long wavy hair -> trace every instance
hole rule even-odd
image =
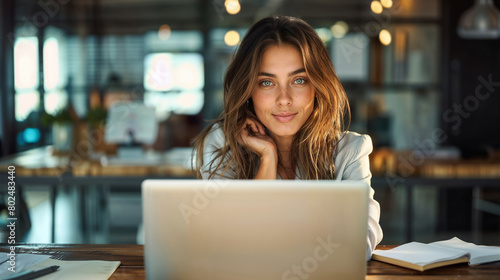
[[[292,166],[299,167],[299,179],[333,179],[335,174],[334,151],[343,133],[344,123],[350,124],[350,113],[348,101],[343,87],[336,74],[326,47],[313,28],[303,20],[297,18],[285,16],[266,17],[254,24],[248,31],[234,55],[225,75],[223,96],[224,100],[224,109],[220,116],[209,125],[194,139],[193,144],[196,153],[196,165],[195,170],[197,177],[201,178],[202,167],[204,172],[209,172],[209,178],[221,178],[229,169],[237,176],[233,179],[253,179],[259,165],[259,156],[239,143],[240,130],[248,117],[258,121],[251,100],[252,93],[257,85],[261,59],[265,51],[271,46],[288,44],[296,47],[301,53],[305,70],[315,91],[314,108],[309,118],[294,136],[290,151]],[[211,162],[203,162],[203,150],[205,140],[214,127],[222,128],[224,136],[224,145],[215,151]]]

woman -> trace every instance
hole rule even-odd
[[[371,176],[368,155],[373,151],[370,136],[342,131],[344,113],[349,117],[348,101],[344,90],[335,72],[326,48],[314,29],[302,20],[291,17],[280,16],[264,18],[252,26],[242,41],[227,71],[224,82],[224,110],[220,117],[205,129],[193,142],[197,152],[196,169],[199,178],[208,179],[226,178],[233,179],[301,179],[358,180],[370,183]],[[380,206],[373,198],[373,188],[370,192],[367,259],[371,258],[371,252],[382,239],[382,231],[379,225]]]

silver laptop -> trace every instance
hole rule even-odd
[[[143,216],[145,244],[145,262],[147,279],[203,280],[284,279],[296,280],[307,279],[364,279],[366,270],[368,195],[369,185],[359,182],[338,181],[222,180],[145,180],[142,185]]]

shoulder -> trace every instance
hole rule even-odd
[[[336,156],[345,155],[345,156],[355,154],[360,152],[371,153],[373,149],[372,141],[370,136],[366,134],[361,134],[354,132],[347,131],[347,132],[342,133],[341,138],[336,148],[335,153]]]
[[[230,158],[231,158],[231,151],[226,151],[224,158],[222,158],[223,154],[221,151],[226,144],[223,129],[221,123],[215,123],[210,129],[204,141],[203,148],[203,163],[200,172],[203,179],[215,178],[226,179],[233,179],[237,177],[236,171],[233,165],[226,168]]]
[[[209,147],[220,148],[224,145],[225,139],[224,133],[222,127],[220,123],[215,123],[210,130],[206,137],[204,144],[205,147]]]
[[[372,152],[373,148],[371,137],[369,135],[352,132],[347,131],[347,132],[342,133],[341,138],[334,152],[335,166],[345,166],[357,161],[364,157],[368,158],[368,155]]]
[[[370,136],[353,132],[344,132],[341,136],[341,138],[334,152],[334,159],[336,171],[336,178],[343,180],[364,180],[370,183],[371,174],[369,168],[369,155],[373,149],[372,141]]]

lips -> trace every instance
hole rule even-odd
[[[298,113],[292,113],[286,112],[284,113],[272,114],[274,118],[278,121],[282,123],[286,123],[291,121],[297,114]]]

